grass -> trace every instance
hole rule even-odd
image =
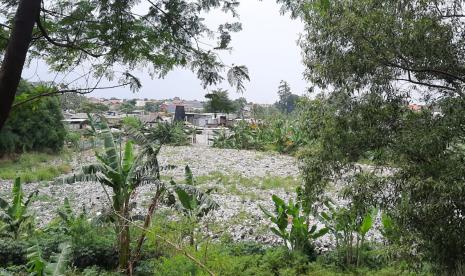
[[[40,181],[48,181],[52,180],[58,176],[64,174],[69,173],[72,169],[68,162],[69,157],[65,154],[57,155],[51,155],[43,153],[24,153],[17,158],[0,160],[0,179],[5,180],[11,180],[19,176],[24,183],[28,183]]]

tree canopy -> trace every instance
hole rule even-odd
[[[326,184],[353,168],[360,162],[369,160],[375,172],[361,172],[345,178],[349,186],[341,193],[343,197],[367,205],[376,205],[388,213],[396,227],[395,240],[397,245],[407,244],[404,253],[409,255],[416,251],[413,257],[430,262],[439,273],[459,274],[465,254],[463,218],[465,196],[463,192],[464,160],[463,156],[464,132],[464,115],[465,53],[463,1],[408,0],[402,1],[363,0],[359,1],[330,0],[300,1],[282,0],[284,11],[290,11],[293,16],[303,18],[305,29],[300,41],[307,79],[326,93],[303,105],[301,114],[306,136],[312,141],[300,155],[305,182],[304,195],[313,203],[321,195]],[[407,103],[419,97],[425,104],[423,110],[409,110]],[[377,173],[387,167],[395,167],[387,176]]]
[[[228,92],[227,90],[219,89],[213,91],[205,96],[208,100],[205,104],[204,107],[205,112],[209,112],[216,113],[220,112],[227,113],[231,113],[235,111],[236,111],[236,106],[234,102],[230,99],[229,100]]]
[[[0,156],[4,154],[15,153],[27,150],[42,151],[58,151],[62,149],[66,133],[65,127],[62,122],[63,118],[60,103],[58,97],[47,97],[32,103],[28,103],[22,106],[21,110],[14,110],[12,113],[5,126],[0,132]],[[35,88],[26,83],[22,83],[19,88],[19,95],[26,93]]]
[[[278,88],[278,94],[279,98],[278,102],[275,103],[275,106],[282,112],[286,113],[290,113],[296,108],[299,97],[298,95],[292,94],[291,89],[287,81],[281,80],[281,81]]]
[[[187,68],[195,72],[204,87],[221,82],[224,78],[221,73],[228,69],[227,81],[239,91],[244,89],[244,80],[248,79],[247,67],[233,65],[228,67],[219,60],[215,51],[219,50],[230,49],[231,32],[241,31],[241,25],[238,21],[221,23],[216,31],[208,29],[203,19],[203,15],[213,9],[220,9],[236,18],[239,1],[213,0],[204,1],[169,0],[123,1],[117,0],[103,1],[20,0],[22,1],[2,1],[0,12],[0,36],[3,37],[0,47],[4,58],[0,72],[0,129],[7,117],[11,108],[24,64],[27,55],[29,61],[36,59],[45,61],[52,71],[68,73],[83,65],[88,68],[80,79],[94,79],[94,82],[83,85],[67,83],[54,83],[60,88],[47,94],[70,92],[87,93],[94,90],[117,86],[128,86],[134,91],[142,85],[132,71],[137,68],[146,68],[153,77],[161,77],[177,66]],[[206,48],[202,39],[208,36],[217,38],[217,46]],[[99,85],[101,79],[114,80],[118,83],[107,87]]]
[[[421,1],[417,0],[397,1],[367,0],[358,1],[328,0],[318,0],[308,2],[279,0],[295,16],[299,16],[305,21],[305,29],[301,41],[306,69],[306,77],[314,84],[323,88],[343,89],[352,92],[369,89],[410,93],[416,89],[420,94],[427,95],[434,93],[463,96],[463,91],[465,68],[463,43],[465,31],[464,26],[463,1],[439,1],[433,0]]]

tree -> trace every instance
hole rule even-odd
[[[0,132],[0,155],[17,152],[34,150],[35,151],[51,151],[56,152],[61,150],[64,144],[64,140],[66,135],[66,131],[62,121],[63,117],[58,97],[47,97],[34,102],[30,102],[22,105],[21,109],[14,109],[4,127]],[[32,87],[29,83],[22,82],[19,88],[18,98],[29,97],[29,93],[41,93],[43,87]]]
[[[420,88],[419,92],[426,95],[436,92],[451,96],[464,96],[463,92],[465,67],[465,51],[463,39],[456,39],[465,35],[463,16],[463,2],[458,0],[440,2],[433,0],[422,1],[416,0],[400,1],[365,0],[348,2],[342,0],[332,1],[326,0],[314,1],[314,5],[305,5],[298,1],[277,0],[295,16],[299,16],[305,21],[305,32],[300,44],[303,50],[305,64],[307,69],[305,75],[312,83],[323,88],[345,89],[348,93],[365,89],[373,89],[382,88],[386,91],[392,90],[392,83],[398,83],[393,87],[400,92],[411,92],[412,88]]]
[[[233,101],[234,107],[234,109],[238,112],[238,116],[243,117],[244,109],[245,108],[247,104],[247,100],[243,97],[239,97],[239,98]]]
[[[153,102],[146,102],[144,108],[145,111],[150,112],[158,112],[159,110],[159,105],[157,103]]]
[[[128,100],[123,102],[119,108],[121,112],[123,112],[127,114],[133,112],[135,109],[136,111],[136,100],[132,99],[133,100]]]
[[[299,96],[291,93],[291,89],[288,83],[287,82],[282,80],[279,85],[278,90],[279,101],[275,103],[276,107],[280,110],[285,113],[291,113],[295,108],[296,107]]]
[[[100,103],[94,103],[86,101],[86,102],[81,103],[77,110],[78,112],[87,113],[101,113],[105,112],[109,110],[109,108],[107,105]]]
[[[59,96],[62,110],[76,110],[76,109],[84,104],[89,102],[89,100],[84,96],[78,94],[70,93],[66,93],[64,94]]]
[[[230,32],[240,31],[241,26],[239,22],[226,23],[219,25],[218,46],[211,49],[203,49],[198,46],[201,39],[204,35],[213,33],[205,25],[202,14],[216,8],[235,16],[239,2],[222,0],[192,2],[185,0],[108,1],[32,0],[9,1],[4,0],[0,16],[2,24],[0,30],[0,34],[3,38],[0,46],[3,56],[3,60],[0,70],[0,129],[2,128],[12,108],[26,58],[44,60],[50,67],[51,71],[65,74],[80,66],[93,65],[79,79],[95,79],[95,83],[78,84],[64,83],[54,83],[54,90],[38,95],[33,95],[28,101],[45,96],[72,92],[83,94],[99,89],[128,86],[134,91],[142,85],[131,72],[142,63],[154,76],[163,76],[177,66],[190,69],[195,72],[205,87],[220,82],[224,79],[221,73],[228,68],[228,82],[239,91],[243,91],[244,87],[243,81],[248,79],[246,67],[240,66],[227,66],[219,61],[214,51],[228,49],[231,38]],[[98,85],[103,77],[109,80],[117,79],[118,83],[104,87]],[[114,63],[124,70],[113,70]]]
[[[205,112],[210,112],[215,113],[215,114],[219,112],[226,113],[231,113],[235,111],[235,107],[233,101],[229,99],[228,92],[227,90],[219,89],[213,91],[211,91],[213,92],[205,95],[205,97],[209,100],[205,103],[204,108]]]
[[[460,274],[465,256],[463,217],[465,196],[463,192],[463,178],[465,174],[463,158],[464,116],[465,53],[463,1],[420,1],[416,0],[398,1],[364,0],[360,1],[326,0],[314,1],[310,4],[300,2],[281,0],[293,16],[299,16],[305,21],[305,33],[301,41],[306,69],[305,77],[321,89],[329,91],[331,106],[314,106],[314,119],[322,119],[308,126],[322,131],[309,131],[309,135],[322,134],[315,138],[319,140],[302,155],[305,164],[306,186],[312,188],[318,180],[324,180],[342,167],[355,165],[358,160],[368,156],[382,166],[394,164],[396,171],[392,176],[382,178],[383,185],[375,185],[377,181],[370,181],[365,187],[366,194],[390,190],[389,197],[380,200],[399,229],[396,233],[409,250],[417,250],[416,258],[423,257],[432,264],[438,272],[448,274]],[[410,100],[413,93],[421,95],[428,105],[424,110],[416,112],[407,109],[405,102]],[[379,99],[378,104],[367,104],[367,97]],[[439,115],[432,112],[433,106],[440,110]]]
[[[131,196],[138,187],[145,183],[155,183],[159,182],[159,173],[157,157],[160,147],[158,144],[147,144],[143,146],[137,155],[134,151],[134,142],[130,140],[124,145],[124,149],[118,149],[115,144],[113,135],[104,121],[102,121],[102,128],[99,135],[104,142],[104,154],[96,154],[99,163],[83,166],[81,172],[64,179],[67,183],[75,183],[81,181],[94,181],[98,182],[103,186],[107,186],[112,189],[113,193],[112,202],[112,207],[115,213],[114,220],[118,235],[119,257],[119,268],[125,271],[128,269],[130,260],[130,201]],[[94,127],[94,131],[97,136],[97,132]]]

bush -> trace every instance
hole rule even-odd
[[[118,253],[114,243],[114,229],[106,225],[98,225],[84,214],[78,215],[61,211],[60,219],[55,220],[48,226],[47,230],[39,235],[39,244],[42,250],[46,259],[51,253],[59,251],[59,245],[66,241],[71,241],[71,264],[76,267],[82,269],[93,266],[98,266],[105,269],[115,269],[118,265]],[[66,217],[66,222],[62,220]]]
[[[106,269],[115,269],[118,265],[118,252],[114,243],[114,228],[107,226],[100,226],[88,221],[87,217],[83,216],[76,219],[71,225],[69,235],[71,236],[72,246],[72,261],[73,265],[79,268],[83,268],[96,265]]]
[[[13,109],[6,123],[0,132],[0,156],[5,154],[16,153],[26,151],[41,151],[56,152],[62,149],[66,135],[66,131],[62,122],[63,117],[58,97],[45,97],[34,102],[23,104],[21,108]],[[18,97],[30,93],[37,93],[42,87],[33,87],[23,81],[18,89]]]
[[[27,242],[6,238],[2,238],[0,241],[0,267],[5,267],[13,265],[22,265],[26,263],[26,257],[27,249],[29,246]]]
[[[167,145],[178,146],[189,145],[189,140],[188,131],[186,131],[182,122],[175,122],[171,123],[167,122],[158,122],[154,127],[147,129],[148,135],[147,133],[147,138],[152,141],[158,141],[162,145]]]

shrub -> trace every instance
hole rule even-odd
[[[310,226],[309,216],[310,214],[308,209],[304,209],[298,200],[295,204],[292,199],[287,203],[282,199],[275,195],[271,196],[275,206],[274,212],[272,213],[260,206],[265,215],[271,220],[275,227],[270,227],[271,231],[282,239],[284,243],[284,246],[288,247],[292,251],[297,251],[306,255],[313,260],[316,257],[314,248],[313,241],[324,235],[328,232],[329,228],[323,228],[317,231],[317,225]]]
[[[142,132],[147,132],[147,139],[154,142],[157,141],[159,144],[164,145],[181,146],[189,144],[189,131],[185,130],[183,122],[175,122],[171,123],[167,122],[160,122],[153,127],[145,130]]]
[[[13,265],[22,265],[26,263],[26,258],[27,248],[29,247],[28,243],[24,241],[20,241],[8,238],[2,238],[0,241],[0,266],[5,267]]]
[[[65,127],[62,122],[63,117],[58,97],[44,97],[36,101],[24,104],[19,108],[12,110],[6,123],[0,132],[0,156],[6,154],[27,151],[47,151],[56,152],[61,150],[63,146],[66,133]],[[17,98],[29,93],[36,93],[39,88],[35,88],[24,82],[18,87]]]

